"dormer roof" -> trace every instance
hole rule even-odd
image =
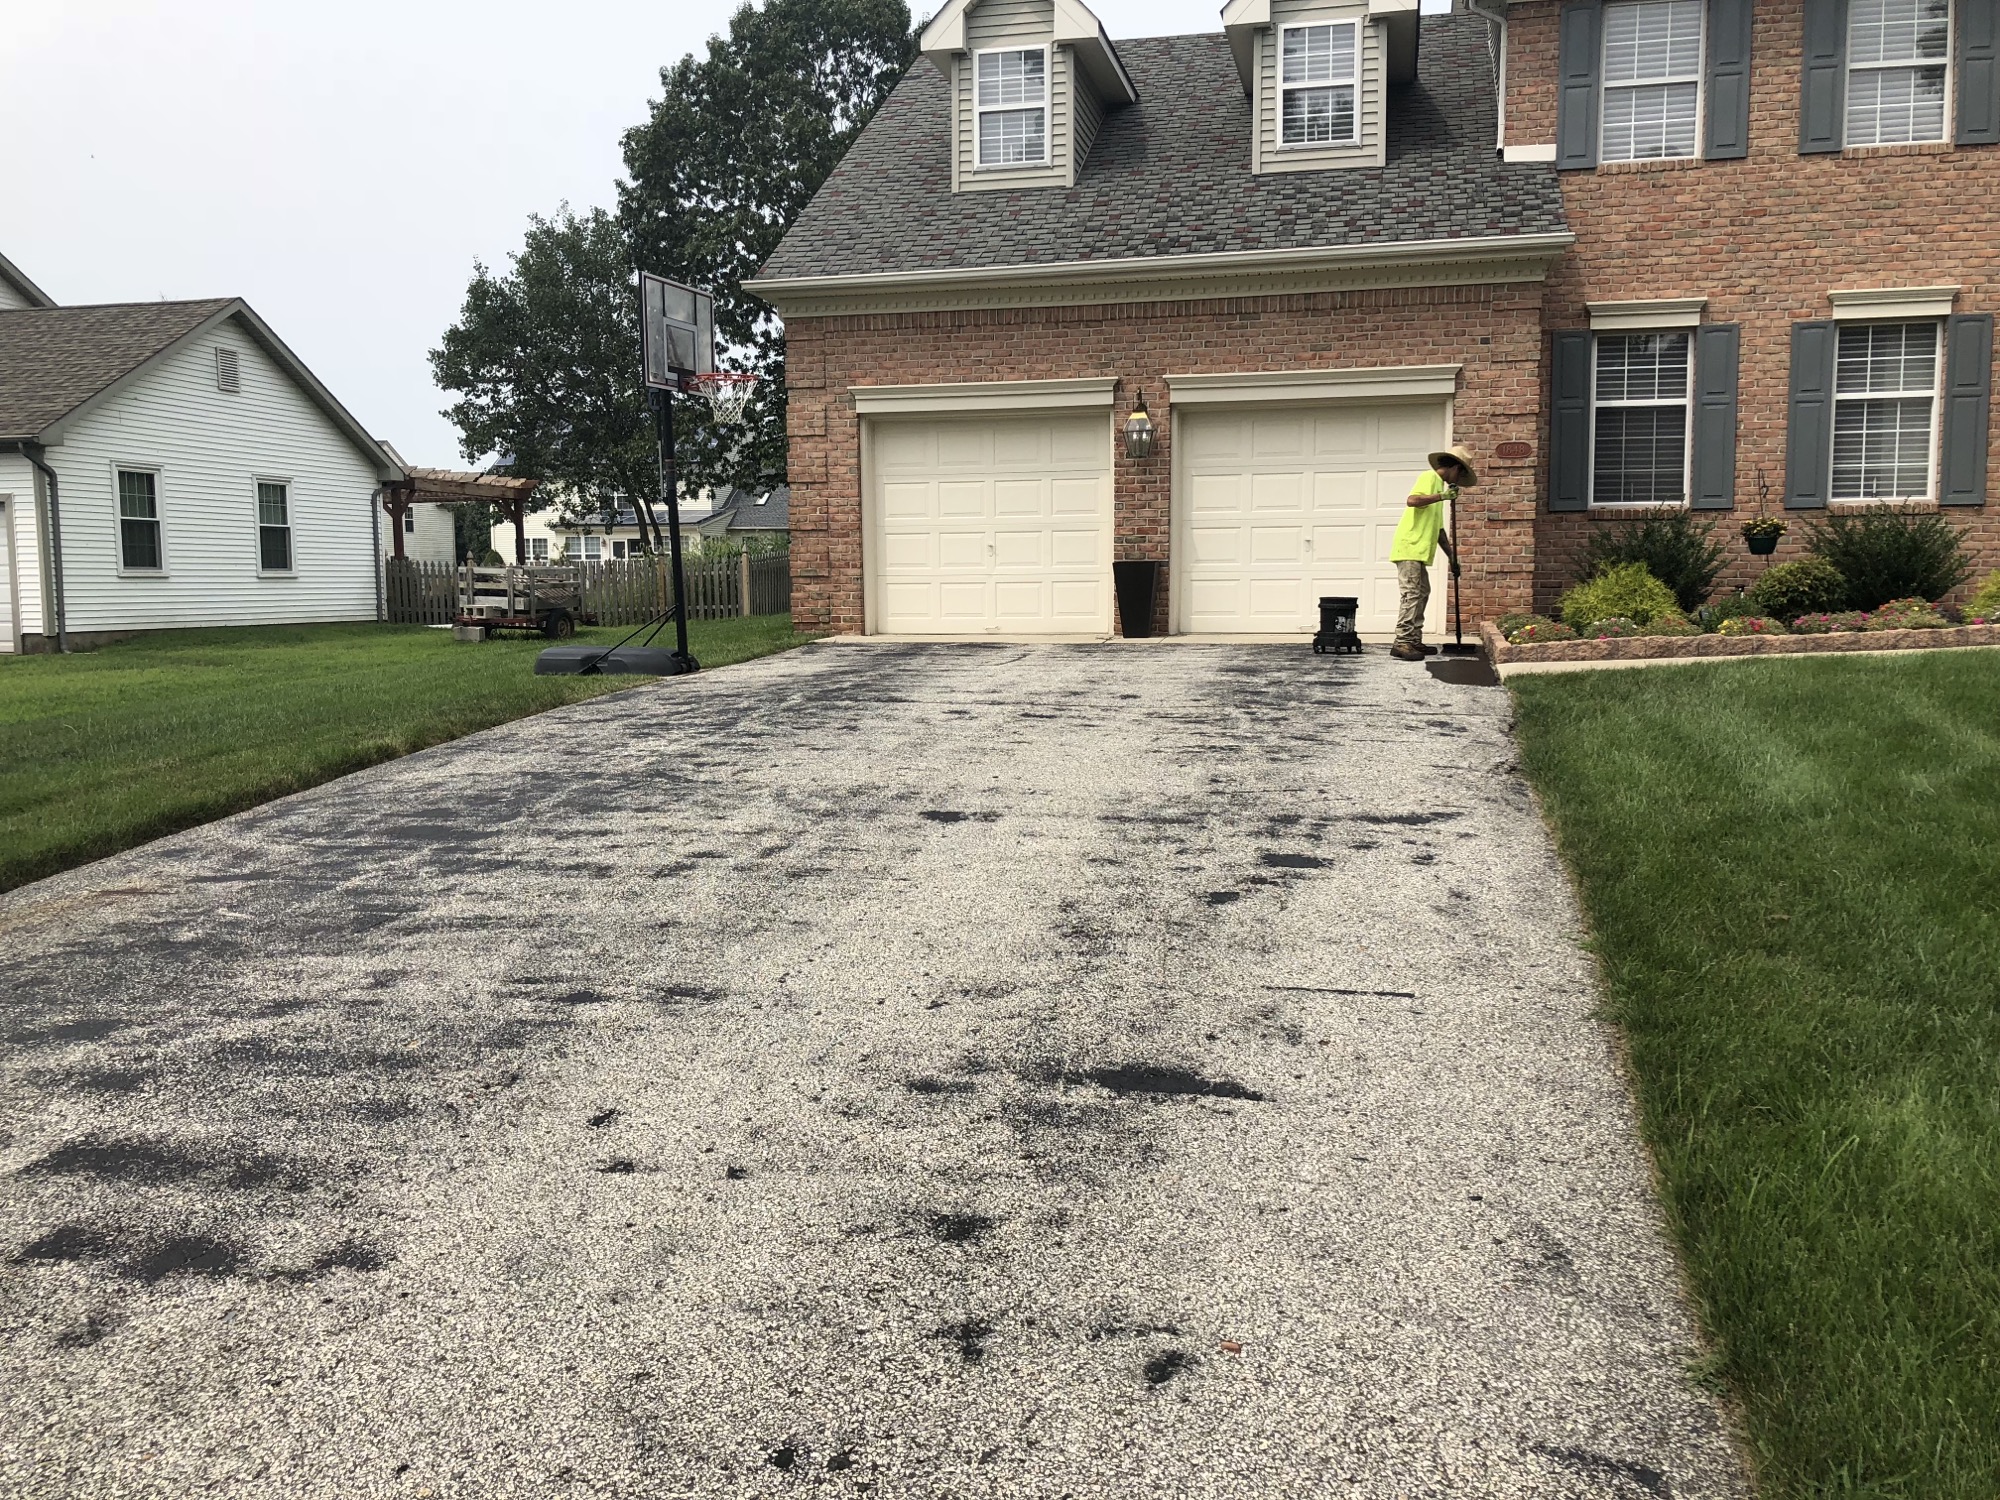
[[[1387,43],[1388,81],[1393,84],[1409,83],[1417,77],[1417,55],[1421,24],[1421,0],[1366,0],[1369,18],[1384,24]],[[1271,0],[1228,0],[1222,10],[1222,22],[1245,94],[1254,93],[1257,84],[1254,40],[1258,31],[1273,26]]]
[[[1054,0],[1054,44],[1073,47],[1079,65],[1097,93],[1108,104],[1128,104],[1136,102],[1138,96],[1128,72],[1098,18],[1079,0]],[[924,28],[919,41],[919,52],[949,79],[954,59],[967,51],[966,18],[981,0],[950,0]]]
[[[30,307],[46,309],[56,307],[55,301],[44,292],[4,256],[0,256],[0,282],[10,286]]]

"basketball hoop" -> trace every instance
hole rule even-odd
[[[688,383],[688,389],[708,401],[714,420],[720,424],[734,425],[742,422],[748,403],[755,391],[759,377],[753,373],[726,371],[715,371],[694,376]]]

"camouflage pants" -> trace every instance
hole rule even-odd
[[[1397,622],[1396,643],[1422,645],[1424,618],[1431,590],[1430,569],[1426,564],[1413,560],[1404,560],[1396,562],[1400,591],[1400,606]]]

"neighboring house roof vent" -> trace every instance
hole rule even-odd
[[[222,392],[233,394],[240,392],[241,387],[238,354],[236,350],[219,346],[215,351],[217,389]]]

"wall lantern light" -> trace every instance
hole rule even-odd
[[[1146,409],[1143,391],[1139,391],[1133,410],[1123,427],[1124,447],[1128,457],[1137,460],[1149,458],[1154,450],[1156,429]]]

